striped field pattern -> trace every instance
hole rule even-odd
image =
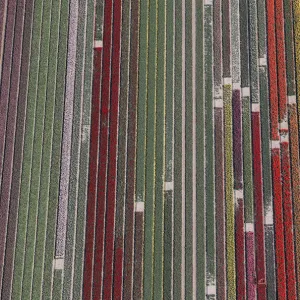
[[[169,299],[206,300],[289,300],[300,299],[300,0],[0,0],[0,299],[7,300],[72,300],[140,299],[151,300]]]

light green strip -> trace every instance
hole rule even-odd
[[[249,22],[249,55],[250,59],[249,62],[250,68],[251,102],[254,103],[258,103],[259,101],[259,91],[258,58],[258,43],[257,20],[257,4],[256,0],[249,0],[249,20],[251,20],[251,22]]]
[[[53,131],[52,156],[51,163],[50,186],[49,195],[48,214],[46,240],[46,248],[47,254],[45,257],[44,273],[43,288],[43,299],[52,299],[53,267],[53,263],[55,247],[56,219],[58,200],[59,181],[60,173],[61,147],[64,100],[66,66],[67,43],[68,22],[61,22],[60,27],[58,61],[56,93],[55,98],[54,124]],[[61,3],[60,16],[61,20],[67,20],[68,16],[69,8],[67,0],[62,0]]]
[[[253,200],[253,176],[252,169],[253,171],[252,164],[252,145],[251,122],[250,97],[242,97],[243,114],[242,118],[243,144],[243,164],[244,196],[245,212],[244,210],[245,216],[245,223],[253,223],[254,219],[253,218],[253,207],[254,209]]]
[[[29,205],[27,225],[26,246],[24,269],[23,274],[22,299],[31,299],[35,251],[37,224],[36,220],[38,217],[38,213],[46,214],[45,213],[46,208],[42,205],[46,203],[39,203],[40,184],[44,180],[48,180],[48,178],[42,178],[41,175],[42,151],[44,127],[45,109],[47,86],[49,47],[50,36],[51,12],[52,1],[49,1],[43,5],[43,18],[41,38],[41,49],[40,53],[41,59],[39,69],[39,77],[36,107],[36,111],[34,135],[34,139],[32,153],[31,180],[30,182]]]
[[[37,93],[40,56],[41,30],[42,18],[43,2],[36,1],[34,9],[32,43],[31,50],[29,75],[27,108],[24,147],[24,153],[22,167],[21,185],[19,207],[17,237],[15,257],[15,262],[13,283],[12,298],[15,299],[21,299],[22,289],[23,270],[25,257],[25,251],[26,235],[29,203],[30,181],[31,175],[32,153],[34,134],[34,130],[36,107],[36,101]]]
[[[154,291],[153,295],[154,299],[163,299],[163,248],[164,218],[164,191],[165,165],[165,121],[166,81],[165,74],[166,60],[165,53],[166,41],[165,37],[166,29],[165,0],[158,0],[157,15],[158,26],[157,35],[157,66],[156,87],[156,135],[155,179],[155,202],[154,253]]]
[[[50,181],[49,183],[51,163],[51,155],[53,131],[54,108],[55,104],[56,75],[57,71],[57,66],[59,23],[60,0],[53,0],[52,5],[51,33],[50,40],[48,79],[46,100],[45,117],[43,140],[43,154],[42,158],[41,181],[39,200],[39,206],[36,243],[34,261],[34,266],[32,294],[32,299],[40,299],[42,292],[43,271],[44,265],[45,255],[47,255],[47,249],[45,249],[46,228],[48,213],[49,189]]]
[[[225,188],[226,210],[226,247],[227,269],[227,297],[232,300],[236,299],[236,278],[235,255],[235,207],[233,189],[233,144],[232,121],[232,86],[228,84],[223,86],[224,108],[224,124],[225,147]]]
[[[155,178],[156,136],[156,96],[157,60],[157,0],[150,0],[149,11],[149,26],[148,55],[148,83],[147,112],[146,155],[146,171],[145,212],[144,236],[145,240],[144,247],[144,298],[145,300],[153,298],[153,281],[154,271],[153,267],[154,245],[154,232],[155,192]]]
[[[63,271],[61,270],[54,270],[54,273],[53,278],[54,276],[53,283],[53,291],[52,295],[51,300],[61,300],[62,290],[62,285]]]
[[[141,0],[140,7],[140,31],[139,38],[140,42],[139,47],[139,81],[137,113],[137,151],[136,174],[136,197],[137,201],[145,201],[145,172],[146,150],[146,132],[147,112],[147,108],[148,76],[147,78],[148,70],[148,32],[149,22],[148,18],[149,0]]]
[[[166,78],[166,116],[165,120],[166,124],[165,137],[165,182],[174,182],[173,173],[173,161],[174,157],[173,148],[173,143],[174,135],[173,137],[174,115],[174,41],[174,4],[173,0],[168,0],[166,3],[166,70],[165,74]],[[165,196],[164,233],[164,279],[163,277],[164,285],[164,299],[171,299],[173,294],[172,292],[173,268],[172,264],[173,256],[173,227],[174,225],[172,220],[173,216],[173,200],[174,198],[172,190],[165,192],[164,198]]]
[[[215,276],[216,278],[215,251],[215,185],[214,178],[215,174],[214,169],[215,162],[214,161],[214,125],[213,118],[214,120],[213,112],[214,108],[213,103],[213,58],[212,54],[213,50],[213,30],[212,26],[213,22],[212,18],[213,16],[212,5],[204,6],[204,14],[205,56],[205,163],[206,161],[205,170],[205,174],[206,190],[205,194],[206,206],[206,277],[206,285],[216,285]]]

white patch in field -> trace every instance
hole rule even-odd
[[[223,90],[222,85],[216,85],[214,88],[214,98],[222,98],[223,96]]]
[[[248,232],[254,232],[254,224],[252,223],[246,223],[245,226],[245,231]]]
[[[273,149],[280,148],[280,144],[279,140],[271,140],[271,149]]]
[[[289,137],[288,133],[283,133],[285,134],[281,134],[280,137],[280,143],[285,142],[289,142]]]
[[[231,85],[232,83],[232,78],[230,77],[224,77],[223,80],[223,85]]]
[[[210,286],[206,286],[206,294],[209,295],[215,295],[216,293],[216,285],[208,285]]]
[[[223,108],[223,99],[215,99],[214,102],[214,107],[217,108]]]
[[[213,3],[213,1],[211,0],[205,0],[204,3],[204,5],[212,5]]]
[[[264,220],[265,225],[273,225],[274,221],[273,223],[273,212],[271,208],[267,211],[265,218],[265,222]]]
[[[288,130],[288,124],[287,120],[283,120],[282,123],[281,121],[279,125],[281,130]]]
[[[250,95],[250,88],[248,87],[243,87],[242,90],[242,97],[249,97]]]
[[[90,132],[90,125],[84,125],[82,129],[82,142],[87,142],[89,140]]]
[[[233,90],[240,90],[241,87],[240,82],[237,82],[233,83]]]
[[[291,104],[296,104],[296,95],[290,95],[292,96],[288,96],[288,103]]]
[[[138,212],[144,212],[144,202],[136,202],[135,205],[135,211]]]
[[[259,61],[259,65],[262,66],[266,66],[267,65],[267,61],[266,57],[262,57],[264,58],[260,58]]]
[[[102,48],[103,46],[103,41],[101,40],[95,40],[94,43],[94,48]]]
[[[260,104],[258,103],[252,103],[251,107],[251,111],[254,112],[260,112]]]
[[[164,190],[167,191],[173,190],[174,186],[173,182],[172,181],[170,182],[165,182],[164,185]]]
[[[59,270],[63,270],[64,268],[64,258],[55,258],[53,262],[54,264],[54,269]]]
[[[235,197],[238,199],[243,199],[243,190],[241,189],[237,190],[235,190]]]

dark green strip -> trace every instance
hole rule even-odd
[[[32,299],[40,299],[42,291],[43,270],[45,255],[47,256],[49,252],[45,248],[46,228],[48,213],[48,204],[50,170],[51,166],[51,151],[52,145],[53,123],[54,116],[55,96],[57,63],[58,47],[59,21],[60,0],[53,0],[52,5],[51,34],[50,39],[49,62],[46,103],[45,114],[45,118],[43,142],[43,151],[41,175],[41,182],[39,200],[39,206],[37,230],[37,236],[34,260],[33,288],[32,295]]]
[[[242,97],[243,114],[242,118],[243,140],[243,157],[244,191],[245,216],[245,223],[253,223],[254,219],[253,218],[253,185],[252,162],[252,150],[251,127],[251,120],[250,101],[249,97]]]
[[[193,81],[193,76],[192,72],[193,64],[192,58],[193,54],[192,43],[192,0],[186,0],[185,13],[185,56],[186,66],[185,75],[186,79],[185,92],[186,113],[185,120],[186,124],[185,129],[185,182],[185,234],[186,238],[185,243],[185,295],[186,299],[192,299],[193,293],[193,166],[193,117],[193,97],[192,93]]]
[[[140,7],[140,28],[139,41],[140,39],[139,48],[139,83],[138,96],[137,119],[137,152],[136,175],[137,180],[136,185],[136,197],[137,201],[145,201],[145,178],[146,134],[146,127],[147,99],[147,92],[148,88],[147,85],[148,77],[147,79],[148,51],[148,16],[149,0],[141,0]]]
[[[182,214],[182,165],[182,78],[183,74],[182,69],[182,0],[176,0],[175,3],[175,58],[174,97],[174,114],[177,118],[174,118],[174,218],[173,222],[174,226],[174,249],[173,247],[174,255],[173,261],[174,269],[174,274],[173,289],[174,299],[181,299],[181,279],[182,275],[181,271],[182,263]]]

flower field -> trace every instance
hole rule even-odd
[[[300,46],[300,0],[9,0],[0,0],[0,299],[63,299],[130,299],[285,300],[300,299]]]

